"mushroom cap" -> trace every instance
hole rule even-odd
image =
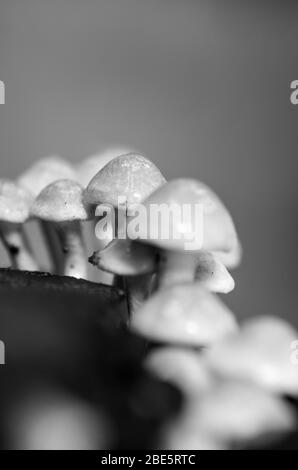
[[[153,248],[128,239],[116,239],[111,242],[102,250],[97,251],[89,258],[89,262],[94,265],[99,269],[121,276],[133,276],[153,273],[156,269],[156,254]]]
[[[74,169],[67,161],[60,157],[55,155],[40,159],[21,175],[19,176],[18,181],[20,185],[28,190],[35,196],[36,196],[48,185],[58,180],[65,179],[77,180],[76,174]]]
[[[213,292],[222,293],[227,293],[231,292],[235,288],[235,284],[234,280],[224,265],[217,256],[210,252],[200,251],[196,256],[198,260],[195,275],[196,281],[199,282],[201,286]]]
[[[116,148],[109,148],[97,154],[92,155],[86,158],[80,162],[76,165],[77,178],[80,183],[85,189],[91,180],[105,165],[118,156],[129,153],[128,149],[119,148],[115,147]]]
[[[251,381],[274,392],[287,394],[288,395],[298,396],[298,367],[291,362],[291,345],[298,337],[298,333],[289,325],[284,320],[272,317],[258,317],[258,318],[247,320],[243,325],[238,334],[232,335],[212,347],[206,354],[206,359],[211,368],[220,376]]]
[[[176,285],[157,292],[149,298],[132,318],[131,323],[131,327],[140,334],[154,340],[175,344],[187,344],[200,347],[209,345],[229,334],[237,330],[237,324],[234,316],[228,308],[224,305],[222,301],[213,294],[199,287],[194,283],[188,284]]]
[[[31,194],[27,190],[23,188],[17,183],[13,181],[6,179],[0,179],[0,220],[5,222],[16,223],[24,223],[29,217],[29,213],[31,204],[33,199]]]
[[[162,380],[171,383],[175,385],[188,396],[195,396],[208,390],[212,383],[211,375],[198,353],[192,350],[180,347],[161,347],[153,350],[147,357],[145,363],[145,367],[152,373]]]
[[[86,202],[90,204],[97,204],[106,203],[118,208],[118,197],[126,197],[127,207],[138,204],[164,183],[165,179],[155,164],[145,157],[135,153],[129,153],[113,159],[106,165],[92,178],[85,191],[84,197]]]
[[[197,402],[190,410],[188,426],[195,433],[197,428],[202,429],[209,435],[223,442],[228,442],[232,443],[255,440],[268,434],[286,432],[292,430],[295,425],[296,420],[291,409],[282,399],[255,385],[233,381],[225,381],[224,383],[217,384],[202,397]]]
[[[139,238],[148,243],[156,245],[164,249],[181,250],[185,250],[185,244],[190,242],[192,237],[198,233],[198,225],[203,223],[202,232],[202,243],[199,249],[209,251],[229,252],[234,246],[237,239],[236,231],[231,216],[216,194],[207,186],[201,182],[190,178],[183,178],[170,181],[165,184],[152,193],[143,203],[149,213],[148,223],[141,226]],[[169,217],[169,238],[163,236],[151,237],[151,234],[156,232],[155,228],[150,224],[156,224],[151,211],[158,206],[168,207],[168,211],[173,206],[183,214],[183,206],[187,207],[190,213],[187,221],[183,220],[179,213]],[[199,208],[203,216],[203,221],[198,219],[196,208]]]
[[[66,179],[58,180],[44,188],[35,200],[31,208],[31,215],[47,221],[60,222],[66,222],[78,220],[88,220],[91,215],[88,209],[85,205],[82,197],[83,193],[83,189],[81,185],[75,181]]]

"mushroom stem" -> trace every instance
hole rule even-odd
[[[44,220],[40,220],[40,224],[43,235],[50,255],[50,259],[52,266],[54,274],[57,274],[61,272],[63,268],[63,261],[61,253],[61,248],[59,245],[59,240],[57,239],[57,235],[54,228],[52,223]]]
[[[124,281],[125,289],[127,298],[128,310],[130,315],[134,315],[139,309],[150,293],[153,275],[151,274],[144,274],[146,275],[134,276],[127,276]]]
[[[157,276],[157,289],[165,288],[170,286],[174,284],[180,284],[184,283],[193,282],[195,275],[195,271],[197,263],[197,259],[195,255],[189,252],[185,253],[185,251],[169,251],[163,250],[161,254],[159,262],[159,266]]]
[[[87,261],[86,257],[84,244],[81,227],[79,221],[72,221],[70,222],[65,222],[57,224],[57,228],[59,237],[61,241],[63,251],[65,254],[63,272],[64,275],[73,277],[87,279]]]
[[[25,235],[22,231],[21,225],[12,223],[1,222],[0,227],[0,237],[10,259],[12,268],[27,271],[38,271],[39,269],[29,248]]]

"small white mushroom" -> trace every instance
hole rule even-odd
[[[201,182],[191,179],[177,179],[164,184],[148,196],[143,204],[151,216],[151,207],[167,207],[172,216],[169,221],[169,236],[160,233],[163,226],[156,227],[156,218],[149,217],[148,224],[141,225],[139,233],[139,239],[146,243],[156,246],[160,252],[160,263],[158,275],[158,282],[159,288],[182,282],[190,282],[194,281],[197,264],[196,255],[201,252],[210,252],[226,254],[233,250],[237,241],[237,234],[231,216],[223,204],[214,192]],[[186,219],[182,216],[184,208],[188,209]]]
[[[35,197],[37,197],[44,188],[57,180],[66,179],[76,180],[77,176],[75,171],[72,165],[60,156],[53,155],[46,157],[40,159],[36,162],[18,177],[18,183]],[[45,220],[39,220],[39,224],[49,253],[53,271],[57,273],[61,272],[62,267],[61,262],[61,257],[59,241],[53,228],[52,223]]]
[[[190,284],[176,285],[159,291],[152,295],[132,318],[131,326],[134,331],[148,338],[158,341],[162,341],[173,344],[181,344],[194,346],[198,347],[209,346],[223,337],[237,330],[237,324],[234,316],[230,310],[213,294],[201,288],[195,283]]]
[[[121,155],[113,159],[106,165],[92,178],[85,191],[84,198],[87,203],[96,206],[102,204],[111,204],[116,210],[118,207],[119,197],[124,198],[126,202],[126,207],[128,208],[140,203],[156,189],[165,183],[165,179],[158,168],[147,158],[139,154],[129,153],[130,154]]]
[[[29,211],[32,200],[31,194],[14,182],[3,178],[0,182],[0,235],[2,242],[6,249],[13,268],[23,270],[34,271],[38,270],[38,266],[28,245],[25,235],[22,230],[22,225],[29,219]]]
[[[291,345],[298,337],[298,332],[283,320],[278,318],[270,317],[258,317],[246,321],[238,333],[231,336],[214,345],[210,350],[206,352],[206,359],[209,365],[216,374],[222,377],[228,377],[250,381],[275,392],[289,395],[298,396],[298,367],[291,360]]]
[[[55,182],[47,186],[39,195],[32,206],[31,211],[32,215],[53,223],[57,231],[61,241],[62,248],[65,254],[63,275],[87,279],[87,262],[82,234],[80,222],[90,219],[90,212],[83,202],[82,197],[83,189],[79,183],[71,180],[64,179]]]
[[[130,153],[115,158],[105,165],[93,178],[88,185],[84,193],[84,198],[85,202],[93,207],[96,215],[98,211],[95,209],[101,205],[113,206],[115,213],[115,220],[114,237],[118,239],[118,218],[120,218],[120,208],[126,220],[128,210],[140,203],[151,193],[157,188],[165,183],[165,179],[158,168],[148,159],[140,154]],[[142,296],[146,294],[151,277],[139,280],[135,279],[131,279],[125,282],[128,293],[128,297],[132,300],[130,307],[134,309],[138,306]],[[119,198],[122,199],[123,207],[119,208]],[[139,295],[139,301],[133,302]],[[126,230],[123,236],[126,238]],[[133,308],[132,303],[136,303]],[[129,293],[132,289],[134,292]]]
[[[196,252],[184,251],[179,252],[171,250],[163,251],[159,251],[159,263],[156,269],[158,272],[158,288],[182,284],[183,283],[196,282],[202,287],[216,293],[229,293],[234,289],[235,285],[234,280],[224,265],[215,253],[200,250]],[[142,244],[147,247],[151,245]],[[157,247],[155,252],[158,253]]]

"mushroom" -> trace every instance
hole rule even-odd
[[[41,386],[37,383],[32,391],[25,393],[23,397],[18,399],[16,405],[9,415],[12,422],[10,427],[11,433],[10,439],[14,448],[19,448],[29,450],[88,450],[102,448],[111,445],[113,429],[109,419],[101,410],[78,398],[72,393],[66,392],[55,386]]]
[[[22,270],[35,271],[39,269],[30,250],[25,235],[22,231],[22,225],[29,219],[29,211],[32,200],[31,194],[21,187],[15,182],[5,179],[0,179],[0,237],[8,253],[13,268]]]
[[[162,380],[177,386],[183,393],[185,398],[189,400],[193,398],[197,399],[198,395],[207,391],[211,386],[213,381],[211,375],[197,351],[180,347],[169,346],[153,349],[148,355],[145,361],[145,368]]]
[[[157,253],[154,247],[128,239],[116,239],[111,242],[102,250],[96,250],[90,258],[89,256],[89,262],[99,269],[125,279],[126,284],[128,287],[129,302],[134,313],[139,308],[154,286],[150,284],[151,275],[157,271]],[[195,258],[196,266],[195,278],[199,285],[211,291],[219,293],[229,293],[234,287],[234,281],[222,263],[218,261],[212,253],[204,252],[199,252]],[[174,285],[174,279],[170,279]]]
[[[245,321],[238,333],[231,336],[214,345],[210,350],[206,352],[206,359],[211,369],[220,377],[224,377],[250,381],[268,389],[273,392],[282,393],[291,396],[298,396],[298,369],[296,365],[291,362],[291,345],[298,337],[298,333],[289,325],[284,320],[272,317],[259,317]]]
[[[41,159],[36,162],[22,174],[18,177],[18,183],[28,191],[30,191],[34,197],[37,197],[39,194],[45,187],[54,182],[61,179],[69,179],[76,180],[77,176],[73,166],[59,156],[52,155]],[[44,237],[51,259],[55,272],[60,272],[62,267],[61,262],[61,258],[59,242],[51,223],[45,220],[40,220],[40,227]]]
[[[235,284],[234,280],[230,274],[227,270],[225,266],[220,260],[218,256],[213,253],[204,251],[200,251],[196,256],[196,260],[195,281],[199,283],[202,287],[204,287],[212,292],[221,293],[227,293],[231,292],[235,288]]]
[[[160,262],[158,276],[159,287],[165,287],[174,283],[190,282],[194,279],[197,266],[196,255],[201,252],[210,252],[219,255],[225,255],[231,252],[237,244],[237,236],[233,222],[229,213],[221,201],[207,186],[200,182],[192,179],[177,179],[164,184],[149,196],[143,203],[149,215],[148,223],[140,226],[139,239],[145,243],[152,244],[160,249]],[[159,220],[152,216],[153,207],[155,211],[160,210],[162,221],[162,225],[158,226]],[[159,233],[166,221],[168,234]]]
[[[165,179],[157,167],[148,159],[141,155],[133,153],[129,153],[113,159],[98,172],[89,183],[84,194],[84,199],[86,203],[95,207],[95,213],[97,216],[104,206],[112,207],[115,212],[115,225],[123,225],[117,220],[121,218],[126,220],[127,212],[140,203],[153,191],[160,186],[165,183]],[[134,294],[129,292],[137,282],[131,279],[126,287],[132,308]],[[138,285],[136,289],[139,295],[141,291],[145,287],[142,282],[142,286]],[[115,234],[117,239],[118,235],[118,227],[115,227]],[[126,231],[124,227],[122,235],[126,239]],[[144,282],[147,287],[147,280]]]
[[[77,174],[77,178],[81,185],[85,188],[94,176],[107,164],[117,156],[127,154],[129,151],[126,149],[114,147],[105,150],[97,154],[89,156],[82,161],[77,164],[75,168]]]
[[[226,381],[216,385],[196,401],[192,403],[184,417],[184,426],[194,436],[203,432],[212,438],[229,446],[236,445],[247,446],[253,442],[258,442],[262,439],[280,435],[282,433],[291,431],[294,427],[296,419],[290,406],[285,403],[282,399],[255,385],[233,381]]]
[[[87,263],[85,257],[85,253],[80,222],[90,219],[90,212],[82,200],[83,188],[79,183],[66,179],[55,181],[43,189],[33,204],[31,210],[31,214],[43,220],[52,222],[59,236],[65,255],[64,268],[63,275],[79,278],[87,278]]]
[[[89,259],[89,262],[97,267],[97,268],[119,276],[134,276],[154,273],[156,266],[156,262],[154,258],[154,251],[151,247],[142,245],[127,239],[116,239],[111,242],[102,250],[96,250]]]
[[[120,198],[124,198],[127,209],[140,203],[154,191],[159,187],[165,183],[165,179],[157,167],[147,158],[139,154],[129,153],[130,154],[121,155],[113,159],[106,165],[92,178],[85,191],[84,196],[85,202],[92,205],[97,206],[101,204],[107,204],[112,206],[117,210]]]
[[[158,342],[160,341],[180,345],[189,345],[195,347],[202,347],[210,345],[227,335],[237,331],[237,324],[233,314],[215,295],[201,288],[193,282],[188,284],[177,285],[158,291],[149,298],[143,305],[136,314],[132,316],[131,327],[137,333]]]
[[[111,242],[102,250],[95,251],[88,261],[99,269],[125,279],[125,285],[127,289],[128,303],[128,307],[130,311],[137,311],[139,307],[143,302],[149,293],[151,284],[152,275],[156,269],[156,254],[154,248],[126,239],[116,239]]]

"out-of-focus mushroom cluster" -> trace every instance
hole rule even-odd
[[[236,268],[240,264],[242,250],[232,218],[224,204],[210,188],[198,180],[186,178],[167,181],[156,166],[148,159],[136,153],[126,153],[118,149],[90,157],[76,166],[72,166],[59,157],[46,158],[35,164],[15,181],[0,180],[0,235],[13,267],[23,270],[38,270],[38,263],[23,230],[26,220],[35,219],[40,226],[51,262],[51,273],[88,279],[88,261],[102,273],[110,273],[109,281],[126,291],[130,330],[148,340],[148,351],[145,367],[162,380],[175,385],[183,393],[184,405],[180,414],[161,430],[160,447],[170,449],[222,449],[260,446],[296,429],[296,414],[288,399],[298,398],[298,367],[291,362],[291,345],[298,337],[298,333],[281,319],[266,317],[251,318],[239,325],[236,315],[223,303],[217,294],[226,294],[234,289],[235,283],[228,269]],[[197,221],[192,215],[186,224],[174,216],[168,222],[178,237],[149,237],[147,233],[154,233],[153,220],[149,217],[145,225],[140,225],[136,237],[131,238],[125,229],[125,238],[118,220],[131,221],[130,209],[136,204],[142,204],[149,215],[152,205],[201,206],[203,226],[198,228]],[[95,236],[104,226],[99,224],[110,207],[115,215],[113,230],[108,231],[105,238]],[[186,250],[185,245],[196,230],[201,230],[201,245],[197,248]],[[124,205],[119,207],[119,198],[124,198]]]

